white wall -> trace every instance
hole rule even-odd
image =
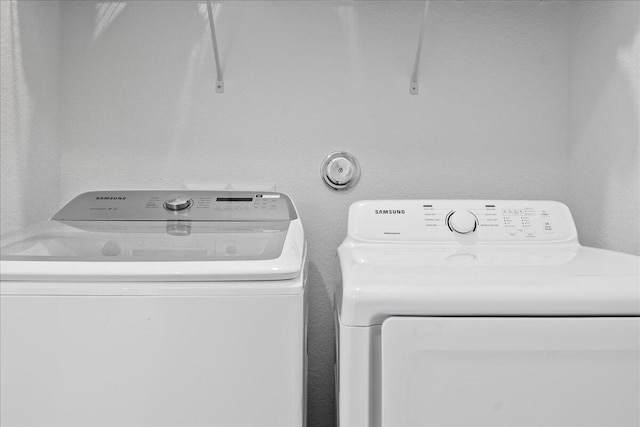
[[[568,201],[576,220],[582,244],[640,254],[640,1],[578,2],[572,8],[570,34],[569,159],[569,182]]]
[[[65,200],[82,191],[100,188],[175,188],[189,183],[272,182],[295,199],[308,234],[310,258],[310,319],[309,414],[311,427],[333,424],[333,291],[339,280],[335,252],[346,231],[346,212],[351,201],[369,198],[534,198],[565,199],[567,172],[567,5],[542,2],[470,2],[434,2],[431,7],[420,76],[420,96],[410,96],[408,90],[422,12],[421,2],[225,2],[217,9],[217,25],[226,85],[224,94],[215,94],[215,69],[205,9],[192,2],[65,3],[63,9],[62,195]],[[321,183],[319,166],[324,156],[334,150],[349,150],[359,158],[364,172],[360,184],[348,194],[332,192]]]
[[[60,147],[57,140],[60,36],[60,5],[58,1],[39,2],[13,1],[0,1],[0,142],[0,233],[21,228],[28,224],[47,219],[59,206],[59,155]]]

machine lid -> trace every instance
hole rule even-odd
[[[80,223],[51,221],[33,226],[4,237],[0,246],[1,280],[55,280],[128,281],[201,281],[285,280],[299,276],[303,265],[304,249],[303,231],[299,219],[289,223],[279,222],[262,223],[186,222],[174,223],[147,221],[97,221]]]
[[[543,316],[640,315],[640,257],[609,251],[582,247],[578,244],[573,221],[566,206],[555,202],[507,201],[374,201],[354,203],[350,212],[348,237],[338,250],[342,271],[343,284],[337,293],[340,320],[344,325],[363,326],[380,324],[389,316]],[[475,230],[469,233],[458,233],[447,224],[447,217],[456,209],[471,212],[477,220]],[[464,220],[454,224],[464,229]]]
[[[275,202],[250,202],[218,201],[222,195],[190,194],[193,209],[201,205],[201,211],[191,212],[187,206],[185,213],[190,219],[176,219],[169,210],[155,203],[153,207],[139,209],[140,201],[165,200],[164,192],[116,192],[125,199],[108,199],[100,193],[85,193],[68,204],[51,220],[5,236],[0,243],[1,280],[142,281],[255,281],[292,279],[299,276],[303,267],[305,246],[302,226],[288,198],[274,198]],[[207,220],[204,210],[210,213],[214,220]],[[235,202],[247,207],[235,209]],[[207,207],[204,202],[205,198],[211,200]],[[178,206],[185,201],[175,200]],[[248,198],[232,196],[243,200]]]

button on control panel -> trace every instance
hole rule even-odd
[[[509,208],[502,211],[503,223],[506,233],[513,236],[520,235],[531,237],[535,236],[538,227],[536,227],[536,210],[532,208],[516,208],[518,209]]]
[[[542,210],[540,213],[541,218],[543,222],[544,232],[549,233],[553,233],[553,229],[551,220],[549,212],[546,210]]]

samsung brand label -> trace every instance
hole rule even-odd
[[[126,200],[126,196],[98,196],[97,195],[96,200]]]
[[[383,209],[379,210],[377,209],[374,211],[376,215],[403,215],[405,214],[405,210],[404,209],[398,210],[393,210]]]

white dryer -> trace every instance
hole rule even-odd
[[[569,209],[561,203],[542,201],[416,200],[388,201],[358,201],[349,210],[348,235],[339,249],[343,285],[336,292],[337,330],[337,385],[340,427],[474,427],[478,426],[595,427],[630,427],[640,425],[640,257],[580,246]]]
[[[304,426],[305,418],[306,324],[305,315],[306,245],[301,221],[289,196],[279,193],[189,191],[181,194],[165,191],[106,191],[81,194],[60,210],[51,220],[2,238],[0,263],[1,343],[0,401],[2,426],[99,426],[112,427],[137,426]]]

